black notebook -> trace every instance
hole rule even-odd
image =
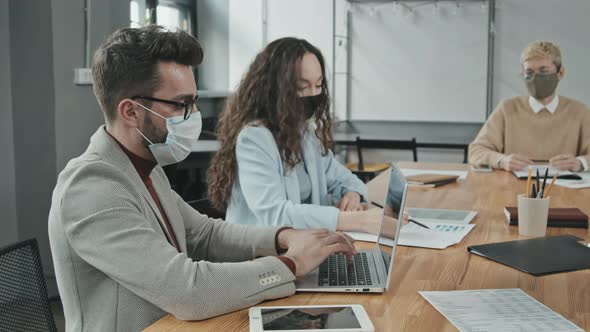
[[[522,271],[536,276],[571,271],[586,269],[590,269],[590,248],[587,241],[571,235],[565,235],[563,236],[545,237],[526,240],[520,240],[473,246],[468,247],[468,251],[472,253],[495,261]]]

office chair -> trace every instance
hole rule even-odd
[[[208,198],[204,198],[202,199],[194,200],[186,203],[188,204],[200,213],[206,215],[211,218],[217,219],[221,219],[225,220],[226,215],[225,211],[218,210],[212,206]]]
[[[401,150],[410,150],[413,154],[413,161],[418,162],[417,153],[417,146],[416,139],[406,140],[371,139],[363,139],[359,136],[357,136],[355,145],[357,150],[358,159],[358,163],[349,163],[345,166],[365,182],[367,182],[376,176],[376,175],[390,167],[390,163],[375,163],[365,164],[362,153],[363,148],[368,149],[378,149]]]
[[[40,256],[36,239],[31,239],[0,249],[0,331],[22,332],[43,331],[57,331],[52,312],[50,308]]]

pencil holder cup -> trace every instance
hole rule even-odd
[[[548,220],[548,214],[550,199],[549,197],[543,198],[529,198],[524,194],[518,195],[518,224],[519,234],[524,236],[541,237],[546,235],[547,224]]]

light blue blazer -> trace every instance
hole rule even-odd
[[[311,204],[301,204],[299,183],[295,169],[288,170],[283,162],[274,138],[268,128],[261,126],[248,126],[241,130],[237,138],[236,151],[238,171],[234,183],[225,219],[231,223],[282,226],[290,226],[296,228],[324,228],[332,230],[336,229],[339,210],[332,204],[339,201],[346,192],[358,192],[365,201],[367,197],[366,185],[335,159],[331,150],[323,157],[321,143],[312,130],[307,130],[303,140],[303,157],[311,182]]]

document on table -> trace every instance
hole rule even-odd
[[[568,171],[561,171],[554,167],[548,165],[544,165],[531,165],[533,177],[537,177],[536,176],[537,169],[541,177],[544,177],[545,171],[548,168],[548,177],[552,177],[556,174],[561,175],[565,175],[578,174]],[[518,178],[528,178],[528,167],[518,171],[512,171]]]
[[[416,208],[407,208],[406,211],[408,213],[409,217],[420,222],[440,222],[458,224],[468,224],[474,219],[477,214],[477,211],[460,210],[442,209]]]
[[[452,175],[457,176],[462,180],[466,179],[468,172],[468,171],[445,170],[436,170],[414,169],[402,169],[404,168],[400,169],[400,170],[405,177],[411,176],[415,175],[428,174]]]
[[[407,224],[402,227],[397,245],[428,248],[439,249],[444,249],[461,241],[475,226],[475,224],[469,224],[463,225],[444,223],[425,222],[423,223],[431,228],[427,229],[412,223]]]
[[[588,172],[585,172],[581,173],[575,173],[583,179],[581,180],[565,180],[557,179],[555,183],[555,185],[561,186],[572,189],[575,189],[590,188],[590,173]]]
[[[448,291],[420,291],[419,293],[457,328],[460,332],[507,331],[548,331],[555,332],[584,331],[577,326],[527,294],[520,289],[487,289],[485,290]]]
[[[438,249],[444,249],[461,241],[475,226],[475,224],[462,225],[446,223],[423,222],[431,228],[429,229],[424,228],[412,223],[404,225],[400,231],[398,245],[420,247]],[[371,242],[377,242],[377,235],[358,232],[345,232],[350,236],[356,240]],[[385,238],[381,240],[383,245],[393,246],[393,240]]]

